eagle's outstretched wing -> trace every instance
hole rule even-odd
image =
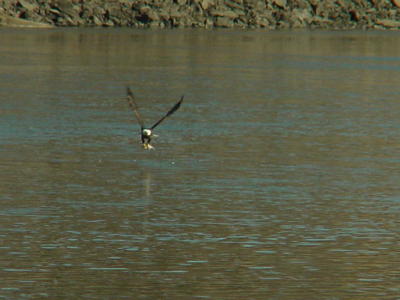
[[[157,126],[166,118],[174,113],[180,106],[184,98],[184,96],[182,95],[180,100],[169,110],[165,116],[164,116],[151,127],[151,131],[152,130]]]
[[[138,110],[138,107],[135,101],[134,100],[134,96],[132,92],[128,86],[127,89],[127,100],[129,105],[134,112],[138,122],[140,125],[142,130],[145,127],[144,124],[143,120]]]

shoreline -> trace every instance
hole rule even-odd
[[[143,28],[202,28],[206,29],[221,28],[278,30],[283,29],[310,29],[355,30],[381,29],[400,30],[400,0],[372,0],[368,1],[356,0],[319,1],[315,0],[181,0],[168,1],[156,0],[151,1],[147,0],[138,1],[124,0],[105,1],[101,0],[86,1],[80,0],[56,0],[50,1],[34,0],[0,1],[0,26],[7,27],[24,27],[41,28],[64,27],[120,27]]]

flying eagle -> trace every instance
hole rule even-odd
[[[147,150],[154,149],[154,148],[150,143],[152,137],[157,135],[153,135],[153,130],[166,118],[174,113],[180,106],[184,98],[183,94],[180,100],[159,120],[152,126],[150,128],[146,127],[145,128],[144,122],[138,110],[138,107],[134,99],[134,96],[132,92],[128,86],[127,88],[127,100],[129,105],[135,114],[137,120],[141,128],[141,140],[143,147]]]

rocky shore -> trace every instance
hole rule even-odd
[[[318,28],[327,29],[400,29],[400,0],[134,0],[93,0],[89,1],[79,0],[0,0],[0,26],[29,27],[92,26],[150,28],[182,28],[186,27],[199,28],[263,28],[271,30],[276,29]]]

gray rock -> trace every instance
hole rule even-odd
[[[184,14],[182,12],[181,13],[177,7],[173,7],[171,8],[169,13],[171,18],[173,18],[177,19],[183,17]]]
[[[94,17],[93,15],[93,20],[94,24],[98,26],[102,26],[103,24],[103,23],[99,17],[95,15]]]
[[[268,18],[264,17],[258,17],[256,20],[257,27],[265,28],[269,28],[271,25],[270,20],[269,22]]]
[[[30,11],[33,11],[37,9],[38,5],[36,4],[30,3],[29,1],[25,0],[19,0],[18,3],[23,7]]]
[[[400,26],[400,21],[398,21],[390,19],[377,19],[375,23],[384,27],[393,28],[399,28]]]
[[[140,11],[141,15],[146,17],[148,20],[153,21],[159,21],[160,19],[160,18],[157,12],[149,6],[144,6],[142,7],[141,7],[139,11]]]
[[[0,15],[0,26],[13,27],[23,27],[42,28],[52,28],[53,26],[49,24],[25,20],[18,18],[10,16]]]
[[[62,14],[60,10],[56,9],[53,9],[51,8],[47,11],[50,13],[57,16],[61,16]]]
[[[214,6],[214,0],[200,0],[200,4],[203,10],[206,10],[213,6]]]
[[[241,2],[238,3],[237,1],[226,0],[224,3],[227,7],[232,8],[230,9],[243,10],[244,8],[243,3]]]
[[[225,17],[231,19],[239,18],[238,17],[239,15],[235,12],[231,10],[221,10],[213,9],[210,11],[210,15],[216,17]]]
[[[274,4],[281,8],[285,8],[287,4],[287,1],[285,0],[273,0]]]
[[[109,16],[112,17],[119,19],[122,19],[124,16],[122,11],[120,7],[116,6],[108,5],[110,6],[106,6],[106,14],[107,12]]]
[[[294,9],[292,12],[291,19],[298,21],[301,24],[307,24],[308,22],[312,17],[312,15],[310,11],[306,9]]]
[[[231,18],[225,17],[216,17],[216,19],[214,23],[214,26],[218,27],[229,28],[233,27],[234,25],[234,24]]]
[[[213,22],[212,18],[207,18],[205,22],[204,27],[208,29],[213,27],[214,25],[214,20]]]
[[[400,0],[392,0],[392,3],[398,8],[400,8]]]

